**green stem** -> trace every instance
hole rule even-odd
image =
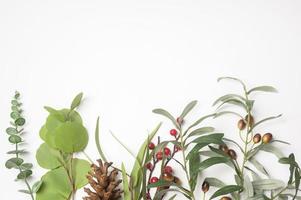
[[[181,127],[179,131],[180,133],[180,139],[182,151],[183,161],[184,165],[184,169],[186,176],[187,180],[189,184],[188,184],[190,189],[191,197],[192,200],[195,200],[194,194],[192,190],[192,188],[190,184],[190,179],[187,167],[185,152],[185,145],[182,132],[182,131]]]
[[[30,185],[27,180],[27,178],[25,178],[24,181],[26,185],[28,190],[30,193],[31,199],[34,200],[34,196]],[[16,158],[19,158],[18,147],[18,143],[16,143],[15,148],[16,152],[15,156],[16,154]],[[18,168],[20,173],[24,172],[23,171],[20,166]],[[18,126],[16,125],[15,127],[18,132],[19,132],[18,130]]]

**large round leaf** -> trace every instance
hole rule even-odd
[[[75,158],[72,162],[73,165],[72,170],[72,175],[75,183],[75,187],[78,189],[84,186],[88,183],[86,176],[91,169],[91,166],[89,162],[85,160]]]
[[[54,135],[59,127],[63,125],[65,123],[69,121],[70,122],[76,122],[82,124],[82,120],[80,116],[76,111],[71,111],[70,113],[70,109],[63,109],[61,110],[55,110],[55,112],[50,113],[48,117],[47,118],[45,125],[41,128],[40,132],[40,136],[49,146],[53,148],[57,148],[54,139],[55,141]]]
[[[67,200],[71,194],[72,188],[71,188],[67,173],[62,167],[59,168],[55,169],[47,173],[42,177],[42,181],[43,183],[36,196],[36,200]]]
[[[56,148],[64,152],[69,153],[81,151],[85,148],[88,142],[88,134],[84,126],[81,124],[77,122],[66,122],[58,128],[57,129],[54,134],[55,134],[55,142]]]
[[[61,164],[59,161],[60,157],[60,153],[56,150],[51,148],[45,143],[42,143],[37,151],[36,155],[36,159],[39,165],[44,168],[47,169],[54,169],[61,166]]]
[[[46,127],[46,125],[43,125],[40,130],[39,133],[40,138],[45,141],[46,140],[46,136],[48,131]]]

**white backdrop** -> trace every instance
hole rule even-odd
[[[16,89],[22,93],[22,99],[27,120],[26,148],[32,152],[36,150],[41,142],[37,134],[47,114],[43,108],[44,104],[59,107],[69,106],[74,95],[81,91],[85,92],[85,99],[80,109],[86,125],[91,136],[87,151],[95,160],[98,156],[92,136],[97,115],[101,116],[102,145],[109,158],[117,164],[124,161],[129,170],[134,161],[109,134],[110,129],[135,152],[147,134],[162,118],[151,113],[151,109],[162,106],[174,113],[179,113],[185,104],[194,99],[199,100],[199,104],[189,118],[191,120],[213,111],[211,105],[215,98],[229,91],[238,91],[239,87],[233,83],[216,83],[218,76],[237,76],[251,86],[270,83],[279,89],[280,94],[256,95],[257,100],[255,117],[261,118],[266,116],[283,113],[283,118],[270,123],[260,129],[261,133],[272,132],[277,138],[289,141],[292,145],[288,147],[283,146],[285,152],[297,152],[297,160],[301,161],[300,131],[299,126],[301,122],[300,110],[301,94],[301,58],[301,1],[285,0],[224,1],[162,0],[142,1],[122,0],[106,1],[102,0],[42,1],[28,1],[0,0],[0,85],[1,97],[0,108],[1,112],[0,135],[0,169],[1,200],[20,199],[20,194],[14,191],[22,187],[19,183],[13,182],[16,171],[4,169],[4,164],[8,156],[4,153],[13,148],[8,143],[5,131],[9,121],[10,99]],[[235,127],[236,119],[227,117],[209,123],[230,137],[238,139]],[[263,154],[260,160],[268,165],[274,177],[285,178],[286,167],[272,164],[277,162],[276,157]],[[35,179],[42,175],[45,171],[37,167],[33,153],[25,158],[35,163],[34,175]],[[160,133],[165,138],[169,137],[170,122],[166,121]],[[222,178],[233,183],[233,176],[227,175]],[[212,172],[222,169],[217,166]],[[81,199],[82,193],[77,198]]]

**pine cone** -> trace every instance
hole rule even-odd
[[[109,173],[109,168],[112,164],[112,162],[108,163],[108,162],[103,163],[101,159],[96,161],[100,164],[98,166],[94,164],[91,165],[92,170],[87,176],[88,181],[90,185],[93,189],[95,191],[92,191],[88,188],[84,188],[84,190],[88,195],[89,196],[83,198],[83,200],[116,200],[120,198],[122,193],[122,192],[118,187],[119,185],[122,181],[118,179],[118,172],[115,168],[110,172]]]

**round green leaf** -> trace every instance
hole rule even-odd
[[[10,135],[17,134],[18,132],[15,128],[11,127],[10,127],[6,129],[6,133]]]
[[[11,110],[15,112],[19,112],[19,108],[16,106],[11,106]]]
[[[15,124],[17,124],[19,126],[23,126],[25,123],[25,119],[23,118],[19,118],[15,120]]]
[[[24,163],[19,167],[23,170],[28,170],[32,169],[33,165],[34,164],[28,163]]]
[[[81,124],[77,122],[66,122],[56,130],[55,135],[55,144],[58,149],[64,152],[69,153],[82,151],[86,146],[88,142],[88,134],[84,126]]]
[[[41,139],[45,141],[46,139],[47,131],[48,133],[46,126],[44,126],[46,125],[42,126],[39,132],[39,135]]]
[[[11,135],[9,138],[9,142],[13,143],[14,144],[20,143],[22,140],[22,138],[20,136],[16,135]]]
[[[18,101],[16,100],[12,100],[11,103],[12,105],[17,106],[18,105]]]
[[[23,159],[19,158],[12,158],[8,160],[7,160],[5,164],[6,168],[10,169],[13,168],[18,168],[18,166],[19,166],[24,162]]]
[[[18,179],[25,179],[32,175],[32,171],[30,170],[27,170],[20,172],[17,176]]]
[[[14,95],[15,99],[18,99],[20,96],[20,94],[17,90],[15,93],[15,97]]]
[[[68,175],[65,170],[61,167],[47,172],[41,179],[43,183],[39,190],[38,191],[36,196],[36,200],[64,200],[68,199],[71,193],[72,189],[69,182]]]
[[[57,150],[51,148],[45,143],[42,143],[37,151],[36,155],[36,159],[39,165],[44,168],[47,169],[54,169],[61,166],[61,163],[59,162],[60,154]]]
[[[14,111],[13,112],[12,111],[10,115],[11,117],[11,118],[15,120],[20,117],[20,114],[18,112]]]
[[[88,183],[86,176],[91,169],[91,165],[88,161],[76,158],[72,160],[72,175],[74,179],[75,183],[75,187],[78,189],[84,186]]]

